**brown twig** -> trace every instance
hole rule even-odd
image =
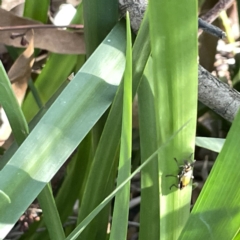
[[[201,19],[209,23],[211,23],[219,16],[220,12],[227,9],[233,4],[234,0],[219,0],[219,2],[218,3],[214,5],[214,7],[207,12],[207,13],[202,16],[201,15]]]
[[[237,112],[240,107],[240,93],[215,77],[209,72],[201,66],[199,64],[198,71],[198,78],[199,82],[198,85],[198,99],[207,106],[220,115],[225,119],[232,122]]]
[[[216,4],[215,4],[213,8],[208,11],[207,13],[202,16],[201,15],[201,19],[208,23],[211,23],[219,16],[220,12],[227,9],[233,4],[234,0],[218,0],[220,1]],[[199,37],[202,33],[204,31],[201,29],[199,29],[198,34]]]
[[[36,24],[34,25],[28,25],[12,26],[0,26],[0,31],[9,31],[18,30],[35,29],[52,28],[69,28],[78,30],[82,30],[83,32],[84,26],[80,24],[63,25],[59,26],[57,26],[49,24]]]

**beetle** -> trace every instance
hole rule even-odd
[[[181,170],[177,176],[173,175],[166,175],[166,177],[177,177],[178,179],[178,185],[174,184],[170,186],[170,191],[173,186],[176,186],[174,187],[179,188],[181,190],[185,187],[190,184],[191,179],[194,179],[193,172],[193,167],[196,161],[195,160],[191,163],[186,160],[184,161],[184,165],[179,165],[177,160],[178,159],[174,158],[178,166]],[[190,156],[191,157],[192,153]]]

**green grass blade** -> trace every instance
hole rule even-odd
[[[127,11],[126,18],[126,29],[127,39],[126,60],[126,64],[124,78],[123,107],[121,140],[120,155],[118,170],[117,185],[118,186],[127,178],[128,178],[131,172],[131,160],[132,130],[132,49],[131,32],[129,14]],[[110,240],[120,239],[125,240],[127,236],[128,217],[129,209],[130,187],[130,182],[128,182],[121,191],[117,193],[115,200],[110,238]]]
[[[50,2],[49,0],[35,1],[30,0],[26,0],[25,3],[24,7],[24,11],[23,15],[26,17],[39,21],[43,23],[47,23],[48,15],[48,10]]]
[[[240,188],[239,175],[240,163],[239,146],[240,142],[239,138],[240,126],[240,112],[238,112],[237,116],[236,116],[229,132],[222,150],[218,156],[209,176],[196,202],[185,227],[179,239],[233,239],[239,230],[240,216],[239,212],[240,206]]]
[[[65,239],[65,235],[59,215],[55,202],[50,184],[47,184],[42,191],[38,196],[38,200],[43,211],[44,217],[44,221],[47,227],[50,239],[53,240],[61,240]]]
[[[155,97],[156,121],[158,137],[158,146],[163,142],[184,123],[191,119],[189,126],[177,136],[169,147],[159,155],[160,211],[160,240],[177,239],[189,216],[190,207],[191,187],[189,186],[182,190],[174,189],[170,190],[169,187],[173,184],[177,184],[176,178],[166,178],[166,175],[171,174],[177,175],[179,170],[173,158],[176,157],[182,165],[183,159],[189,158],[190,154],[194,152],[194,146],[196,126],[197,100],[197,19],[197,6],[196,1],[192,1],[184,0],[180,2],[176,0],[168,1],[151,0],[149,3],[149,17],[151,45],[153,60],[154,89]]]
[[[221,151],[225,141],[225,139],[217,138],[201,137],[196,137],[196,145],[203,148],[211,150],[215,152],[219,152]]]
[[[2,64],[2,62],[0,62],[0,86],[1,84],[0,91],[0,103],[5,111],[5,112],[7,116],[15,138],[19,146],[24,140],[27,136],[29,131],[27,123],[20,107],[12,90],[11,84],[9,79]]]
[[[152,240],[159,239],[160,230],[159,229],[160,224],[159,213],[159,193],[158,170],[158,165],[157,156],[156,159],[151,162],[142,170],[141,175],[141,194],[140,217],[140,229],[139,238],[140,240],[145,239]],[[157,148],[157,143],[156,118],[154,106],[154,95],[152,69],[152,59],[150,58],[147,65],[140,85],[138,91],[138,98],[139,120],[140,141],[141,147],[141,158],[142,162],[150,156]]]
[[[138,79],[141,79],[146,65],[150,54],[151,50],[149,35],[149,26],[148,13],[148,9],[145,13],[144,17],[139,30],[135,41],[133,47],[133,96],[135,96],[140,80]]]
[[[40,98],[38,94],[38,92],[32,80],[33,79],[29,79],[28,84],[29,89],[32,93],[38,107],[40,110],[43,106],[43,103],[42,103]]]
[[[85,38],[86,46],[87,57],[89,57],[92,53],[98,46],[116,23],[118,19],[118,1],[116,0],[106,0],[102,1],[94,0],[83,1],[84,25],[84,34]]]
[[[71,22],[71,24],[81,24],[85,23],[83,21],[83,4],[82,2],[80,3],[79,4],[77,8],[77,12],[74,16]]]
[[[50,180],[89,131],[110,105],[115,94],[117,87],[111,83],[115,79],[115,84],[121,80],[124,68],[125,54],[125,32],[124,27],[120,22],[111,32],[74,78],[68,85],[33,130],[11,159],[3,169],[0,174],[0,238],[4,238],[14,224],[27,207],[35,198],[43,188]]]

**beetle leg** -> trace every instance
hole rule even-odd
[[[177,175],[178,179],[181,179],[184,175],[186,173],[183,172],[179,175]]]
[[[176,162],[179,167],[178,161],[175,157],[174,159]]]

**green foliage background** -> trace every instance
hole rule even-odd
[[[32,224],[29,230],[21,239],[92,239],[126,239],[129,197],[129,181],[134,174],[141,170],[141,199],[139,239],[229,239],[238,238],[240,200],[238,175],[240,162],[238,150],[239,142],[240,114],[236,117],[216,163],[191,213],[190,214],[191,184],[182,190],[168,188],[176,181],[172,178],[166,178],[166,174],[177,174],[178,170],[173,159],[175,156],[181,163],[194,152],[196,131],[197,105],[197,1],[162,1],[152,0],[132,47],[129,19],[118,21],[118,1],[107,0],[103,1],[87,0],[78,6],[76,15],[72,23],[85,23],[86,56],[51,54],[41,73],[34,82],[37,93],[43,105],[40,110],[33,92],[27,95],[21,110],[17,105],[8,78],[2,65],[0,65],[0,82],[2,87],[0,91],[0,102],[8,116],[16,142],[4,155],[1,163],[0,182],[0,238],[3,239],[9,232],[29,205],[37,197],[44,214],[40,222]],[[141,161],[139,168],[131,174],[131,104],[136,92],[138,96]],[[37,5],[25,0],[24,16],[45,22],[50,1],[41,1]],[[64,180],[57,194],[53,197],[50,181],[64,163],[70,159]],[[77,226],[61,227],[72,213],[73,206],[77,199],[79,203]],[[110,209],[113,213],[112,230],[110,234],[106,232]],[[72,71],[77,71],[74,79],[67,85],[66,79]],[[36,229],[45,225],[48,231],[36,233]],[[209,148],[219,152],[219,147],[214,147],[215,139]],[[113,210],[110,200],[117,194]],[[207,139],[201,139],[200,145],[206,145]],[[30,134],[26,122],[29,122]],[[114,188],[117,177],[117,189]],[[35,9],[42,9],[41,14]]]

